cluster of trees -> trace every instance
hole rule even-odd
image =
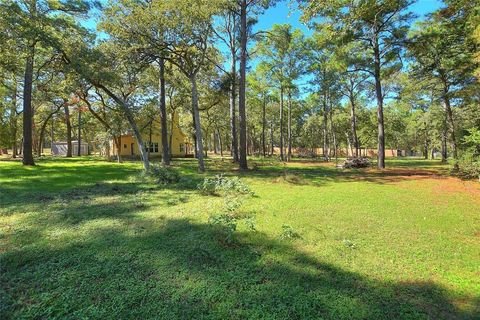
[[[24,165],[34,165],[34,154],[41,155],[44,142],[51,142],[60,137],[70,142],[74,137],[108,149],[109,141],[117,143],[121,134],[131,132],[137,141],[145,169],[149,169],[149,154],[141,136],[161,126],[162,161],[166,166],[170,163],[169,134],[173,118],[179,116],[184,130],[193,138],[199,171],[204,172],[204,158],[209,150],[220,154],[227,150],[242,169],[248,169],[247,154],[272,155],[278,150],[281,160],[290,161],[295,149],[311,154],[320,147],[325,158],[335,157],[340,150],[349,150],[359,157],[362,148],[378,147],[378,168],[385,168],[385,148],[422,151],[426,158],[440,150],[443,161],[450,155],[457,160],[466,149],[464,144],[480,125],[480,87],[479,83],[480,7],[475,1],[446,0],[444,6],[421,21],[414,23],[410,0],[314,1],[299,0],[294,4],[303,12],[302,19],[313,32],[309,36],[287,24],[275,24],[271,30],[255,32],[254,26],[264,11],[278,2],[273,0],[180,0],[144,1],[116,0],[105,5],[87,0],[3,0],[0,4],[0,25],[3,31],[0,37],[0,148],[13,148],[13,157],[21,152]],[[85,27],[94,16],[98,18],[97,31]]]

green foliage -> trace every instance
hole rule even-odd
[[[299,233],[298,233],[289,225],[284,224],[283,226],[282,224],[282,231],[280,235],[280,239],[285,240],[293,240],[300,239],[302,238]]]
[[[234,193],[245,195],[253,195],[253,192],[249,186],[241,181],[238,177],[234,177],[230,178],[222,174],[214,176],[213,178],[205,178],[197,187],[202,194],[209,195],[224,195]]]
[[[476,128],[468,129],[469,134],[464,137],[463,141],[466,148],[458,162],[458,172],[455,173],[467,179],[474,179],[478,178],[480,181],[480,130]]]
[[[160,164],[153,164],[152,166],[151,164],[149,171],[146,175],[154,179],[157,184],[164,185],[173,184],[179,182],[181,177],[179,172],[175,169],[167,166],[164,166]]]

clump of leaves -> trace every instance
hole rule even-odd
[[[345,239],[343,241],[344,246],[351,249],[356,249],[356,247],[355,242],[354,244],[351,240]]]
[[[282,224],[282,232],[280,235],[280,239],[285,240],[291,240],[300,239],[302,238],[299,233],[298,233],[289,225],[284,224],[283,226]]]
[[[228,245],[232,245],[235,241],[234,237],[234,233],[237,228],[237,222],[236,218],[229,214],[221,214],[219,215],[215,215],[210,217],[208,222],[215,228],[216,234],[219,239],[223,244]]]
[[[253,195],[253,192],[249,186],[241,181],[238,177],[234,177],[230,178],[221,174],[215,176],[212,178],[205,178],[203,182],[198,185],[197,187],[202,194],[209,195],[220,195],[224,194],[235,193],[245,195]]]
[[[480,181],[480,130],[473,128],[468,130],[469,134],[463,138],[463,144],[466,148],[458,162],[458,171],[454,173],[463,178],[468,179],[473,179],[478,178]]]
[[[152,164],[148,173],[149,176],[155,180],[157,184],[166,185],[171,184],[179,182],[180,178],[180,175],[178,171],[170,167],[164,166],[160,164]]]

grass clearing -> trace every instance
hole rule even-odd
[[[44,159],[36,167],[25,168],[17,161],[0,161],[0,318],[70,318],[133,319],[137,318],[236,319],[254,318],[271,319],[362,319],[384,318],[407,319],[472,319],[480,317],[480,184],[445,176],[446,168],[435,161],[413,160],[390,160],[386,171],[336,169],[330,164],[299,160],[285,165],[276,161],[256,159],[252,172],[242,174],[233,168],[228,160],[210,159],[207,163],[208,175],[197,175],[195,159],[175,160],[174,165],[181,173],[180,183],[163,186],[138,180],[140,164],[135,162],[119,164],[86,157],[70,159]],[[226,226],[212,223],[211,217],[222,213],[224,198],[217,196],[202,195],[195,187],[205,178],[220,173],[239,177],[253,189],[255,195],[242,199],[243,205],[236,211],[237,223],[231,242],[223,241]]]

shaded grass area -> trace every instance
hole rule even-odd
[[[415,161],[392,163],[397,168],[381,172],[372,170],[342,171],[325,164],[300,161],[287,165],[269,160],[256,160],[255,170],[241,174],[226,160],[210,159],[207,164],[209,175],[220,173],[239,176],[253,187],[256,196],[247,200],[241,212],[255,217],[255,232],[239,224],[233,245],[225,245],[220,238],[223,230],[208,223],[208,216],[220,212],[222,198],[199,195],[195,188],[205,175],[196,174],[195,160],[176,160],[174,165],[184,178],[176,185],[160,186],[136,179],[139,163],[110,163],[91,158],[43,160],[35,168],[24,168],[18,163],[0,161],[0,318],[104,318],[263,319],[474,319],[480,315],[479,274],[479,203],[474,195],[462,189],[462,182],[445,177],[437,162],[418,163],[421,169],[415,169]],[[283,226],[287,226],[300,236],[289,240],[281,237]]]

